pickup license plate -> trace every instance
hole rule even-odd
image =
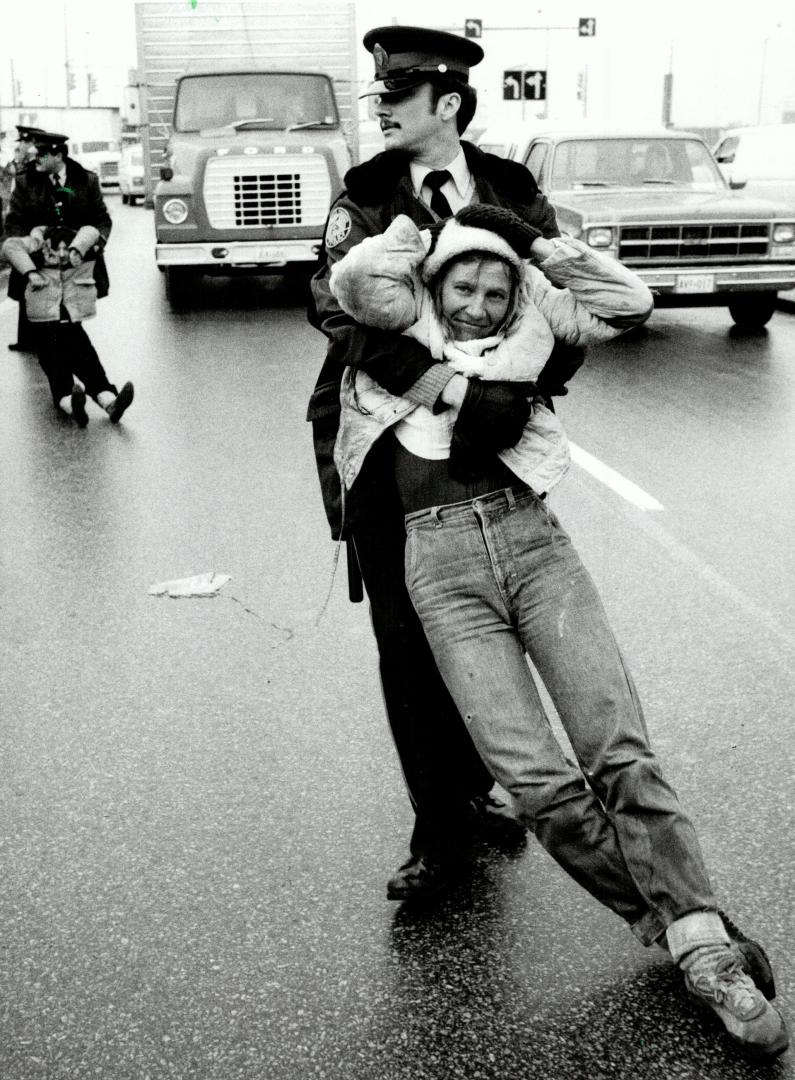
[[[696,294],[711,293],[715,291],[715,278],[714,274],[685,274],[677,275],[674,292],[678,294]]]

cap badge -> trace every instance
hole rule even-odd
[[[387,71],[389,58],[387,52],[380,44],[376,43],[373,48],[373,54],[377,71]]]

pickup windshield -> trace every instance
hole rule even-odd
[[[239,130],[284,130],[292,128],[331,127],[339,123],[330,81],[324,76],[296,73],[229,73],[187,76],[180,81],[177,94],[174,127],[177,132],[191,132],[233,126]]]
[[[725,183],[707,147],[697,140],[655,138],[606,139],[588,138],[567,140],[559,144],[554,153],[549,187],[553,190],[609,187],[658,188],[673,187],[705,192],[725,190]]]

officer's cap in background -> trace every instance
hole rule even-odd
[[[361,96],[384,95],[406,91],[428,80],[432,75],[449,74],[464,83],[468,83],[469,69],[483,59],[483,49],[473,41],[448,32],[421,27],[389,25],[368,31],[363,38],[364,47],[373,54],[375,62],[375,80]]]
[[[38,154],[66,152],[67,135],[51,132],[41,131],[34,135],[29,139],[35,146]]]
[[[41,136],[46,134],[44,129],[28,126],[16,125],[17,134],[17,141],[22,142],[28,142],[32,143],[36,137]]]

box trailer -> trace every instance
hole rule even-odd
[[[357,124],[355,19],[353,2],[298,0],[290,3],[254,2],[138,0],[136,7],[141,134],[144,151],[146,203],[155,210],[156,262],[164,274],[167,295],[174,306],[186,300],[199,274],[287,272],[311,266],[318,252],[330,203],[340,189],[344,173],[356,157]]]

